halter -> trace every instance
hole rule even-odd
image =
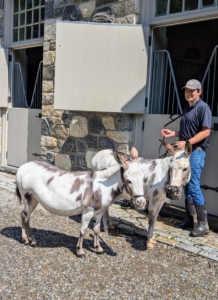
[[[126,190],[128,194],[130,194],[131,197],[133,198],[144,197],[144,195],[136,195],[132,194],[133,193],[129,190],[128,185],[126,181],[125,180],[122,187],[122,191],[120,192],[123,192],[124,188]]]

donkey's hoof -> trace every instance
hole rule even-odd
[[[77,254],[77,257],[83,259],[87,258],[86,257],[85,254]]]
[[[38,246],[37,245],[36,241],[32,241],[30,244],[30,246],[34,247]]]
[[[104,228],[104,233],[108,235],[109,233],[109,231],[107,227],[105,230]]]
[[[151,249],[154,248],[154,244],[151,242],[147,242],[146,244],[147,248]]]
[[[104,254],[104,250],[99,252],[95,251],[97,252],[95,253],[99,255]]]
[[[29,245],[30,244],[28,239],[26,238],[22,238],[22,243],[23,241],[24,245]]]
[[[115,228],[113,224],[110,224],[109,227],[109,229],[115,230],[113,229]]]
[[[155,238],[152,238],[152,240],[150,242],[154,244],[158,243],[157,242]]]

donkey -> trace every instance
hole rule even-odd
[[[156,241],[153,236],[154,225],[160,210],[167,199],[177,200],[181,198],[183,187],[189,182],[191,174],[190,164],[189,159],[192,151],[191,144],[187,141],[184,149],[176,149],[169,144],[162,140],[160,140],[161,142],[172,155],[163,159],[149,159],[139,158],[140,167],[144,175],[144,197],[149,201],[148,212],[149,212],[147,241],[146,243],[148,248],[153,248]],[[112,156],[112,150],[102,150],[95,155],[92,161],[93,169],[99,169],[117,165],[117,163]],[[105,211],[103,218],[104,225],[109,218],[109,213]],[[130,156],[128,160],[132,160]],[[128,192],[127,188],[125,192]]]
[[[24,209],[21,214],[22,228],[22,239],[24,243],[32,246],[36,246],[36,242],[32,234],[29,223],[31,214],[39,203],[47,210],[55,215],[66,216],[70,216],[78,214],[82,214],[82,218],[80,231],[80,235],[77,246],[77,256],[85,259],[85,254],[83,250],[83,240],[90,221],[94,216],[96,220],[94,227],[94,246],[98,255],[104,252],[99,242],[100,230],[100,223],[102,215],[108,208],[122,193],[124,188],[127,190],[129,195],[134,198],[134,204],[140,209],[144,208],[146,201],[144,197],[143,184],[144,176],[138,162],[138,153],[135,147],[131,152],[131,157],[132,161],[128,161],[120,154],[115,149],[112,153],[117,165],[104,170],[93,172],[89,171],[77,172],[72,172],[61,170],[54,166],[42,161],[27,162],[19,168],[16,176],[17,188],[17,192],[20,202],[23,201],[24,205]]]

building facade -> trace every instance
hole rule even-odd
[[[169,115],[181,113],[185,102],[179,88],[190,78],[196,78],[204,82],[204,99],[212,108],[214,124],[218,115],[217,106],[218,92],[216,83],[217,79],[218,11],[218,0],[121,0],[117,1],[103,0],[82,1],[78,0],[0,0],[0,86],[2,93],[0,97],[1,145],[1,164],[18,167],[23,163],[40,157],[61,168],[68,170],[87,170],[91,168],[91,159],[97,151],[109,148],[117,149],[127,153],[132,144],[137,146],[141,155],[147,157],[155,157],[159,148],[158,141],[160,130],[169,120]],[[178,121],[169,126],[179,126]],[[214,186],[215,182],[207,183]],[[213,203],[210,210],[214,209]]]

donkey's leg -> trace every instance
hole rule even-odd
[[[114,226],[110,219],[109,212],[109,210],[108,210],[104,212],[103,215],[103,220],[104,232],[107,233],[108,233],[108,228],[110,229],[114,229]]]
[[[33,211],[36,207],[38,203],[39,202],[32,197],[30,199],[29,197],[26,198],[29,198],[28,200],[26,199],[24,201],[24,209],[21,214],[22,228],[22,240],[23,240],[25,245],[29,244],[32,246],[36,246],[36,242],[32,234],[30,227],[30,216]],[[24,195],[25,199],[26,197]]]
[[[88,227],[90,221],[94,215],[94,211],[90,211],[84,210],[82,213],[82,217],[80,231],[80,236],[77,245],[77,256],[81,258],[85,258],[85,254],[83,248],[83,240]]]
[[[151,202],[149,204],[149,209],[148,207],[149,213],[149,224],[148,229],[147,240],[146,244],[148,248],[153,248],[156,241],[153,236],[154,225],[157,219],[157,217],[165,201],[165,197],[164,199],[153,198]]]
[[[104,251],[102,247],[101,248],[99,240],[100,234],[100,226],[102,214],[98,214],[100,215],[96,215],[96,222],[94,228],[94,248],[96,249],[96,253],[98,254],[102,254]]]
[[[108,234],[108,224],[107,215],[108,211],[105,211],[103,214],[102,218],[103,222],[103,224],[104,232]]]

